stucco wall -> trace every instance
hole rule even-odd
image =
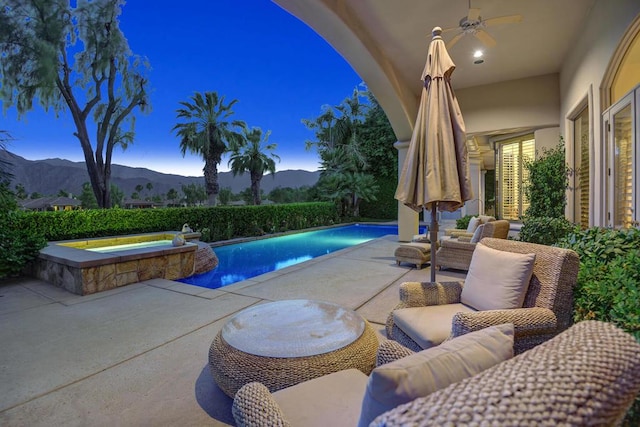
[[[591,116],[591,131],[592,139],[590,184],[592,201],[590,211],[590,225],[606,225],[606,207],[604,190],[606,183],[605,147],[602,141],[601,119],[602,115],[600,88],[612,57],[626,30],[640,12],[640,0],[596,0],[583,26],[583,30],[567,55],[560,72],[560,132],[565,138],[569,160],[573,160],[573,150],[570,131],[572,114],[588,99]],[[569,204],[573,203],[573,194],[568,196]],[[572,211],[572,206],[568,206],[568,211]]]
[[[553,128],[548,128],[536,130],[534,134],[536,150],[536,158],[543,154],[545,149],[550,149],[558,146],[560,134],[559,127],[551,127]]]
[[[559,123],[560,104],[559,89],[559,74],[546,75],[509,81],[457,90],[456,93],[466,126],[467,133],[478,133],[521,128],[537,128],[556,127]]]

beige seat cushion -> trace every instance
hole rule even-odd
[[[410,242],[408,243],[403,243],[399,246],[401,247],[408,248],[412,248],[418,250],[419,250],[423,253],[426,254],[430,253],[431,249],[431,243],[429,242],[425,243],[417,242]]]
[[[363,400],[359,426],[367,426],[377,416],[402,404],[427,395],[481,372],[513,357],[514,328],[513,324],[505,324],[490,327],[458,337],[433,348],[419,352],[375,368],[370,375]]]
[[[288,420],[292,426],[324,427],[329,426],[355,426],[359,418],[363,397],[367,384],[368,376],[356,369],[348,369],[320,377],[274,392],[273,396]]]
[[[461,302],[480,311],[498,309],[510,309],[522,307],[526,293],[531,277],[535,260],[535,253],[523,254],[497,250],[478,243],[473,253],[468,272],[461,295]]]
[[[477,310],[461,304],[446,304],[426,307],[414,307],[398,309],[393,312],[394,322],[398,327],[422,348],[426,349],[440,344],[448,338],[451,332],[451,328],[453,316],[459,312],[472,312]]]

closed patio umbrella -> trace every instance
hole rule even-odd
[[[473,198],[469,174],[468,155],[466,144],[465,125],[450,80],[455,65],[451,60],[441,36],[442,29],[436,26],[432,32],[432,40],[429,47],[426,64],[421,77],[424,82],[417,116],[411,140],[399,180],[395,198],[418,212],[424,209],[431,211],[430,237],[431,245],[431,282],[435,281],[436,242],[438,229],[436,209],[443,211],[454,211],[463,206],[464,202]]]

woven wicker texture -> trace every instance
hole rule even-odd
[[[397,360],[410,355],[415,352],[403,346],[399,343],[395,341],[389,340],[385,340],[380,343],[376,358],[376,366],[380,366]]]
[[[453,318],[451,338],[489,326],[512,322],[515,326],[515,353],[519,354],[547,340],[571,325],[572,321],[571,316],[573,304],[573,287],[576,281],[579,265],[578,256],[574,251],[542,245],[492,238],[485,238],[480,242],[494,249],[519,253],[536,253],[536,258],[531,279],[522,309],[508,310],[496,310],[458,314]],[[405,282],[400,286],[400,303],[393,309],[455,303],[460,303],[461,282],[438,283],[429,283]],[[393,323],[393,310],[387,319],[386,330],[388,337],[415,351],[420,351],[420,347]]]
[[[575,325],[560,335],[524,353],[472,377],[427,396],[398,407],[376,418],[371,426],[490,426],[560,426],[617,425],[640,390],[640,344],[630,335],[610,324],[596,321],[586,321]]]
[[[269,391],[264,385],[257,382],[245,384],[236,395],[233,402],[232,411],[234,419],[237,425],[249,427],[257,426],[289,427],[290,423],[286,420],[284,415]]]
[[[272,392],[324,375],[346,369],[353,368],[357,369],[368,375],[374,367],[378,341],[375,331],[366,320],[362,335],[352,343],[335,351],[307,357],[278,358],[258,356],[245,353],[236,349],[225,342],[220,333],[216,336],[211,345],[209,353],[209,365],[213,376],[221,390],[230,397],[234,397],[239,388],[248,383],[256,381],[262,383]]]

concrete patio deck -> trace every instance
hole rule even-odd
[[[0,426],[129,426],[152,425],[209,426],[232,425],[231,400],[218,389],[208,369],[208,351],[212,340],[230,315],[249,306],[269,301],[304,298],[331,301],[355,310],[371,322],[383,338],[385,317],[398,301],[398,286],[405,281],[429,281],[429,267],[419,270],[409,265],[397,266],[393,254],[398,245],[397,236],[387,236],[355,247],[349,248],[219,289],[212,290],[162,279],[155,279],[88,296],[78,296],[36,279],[24,278],[0,283]],[[458,280],[465,277],[460,271],[438,272],[438,280]]]

